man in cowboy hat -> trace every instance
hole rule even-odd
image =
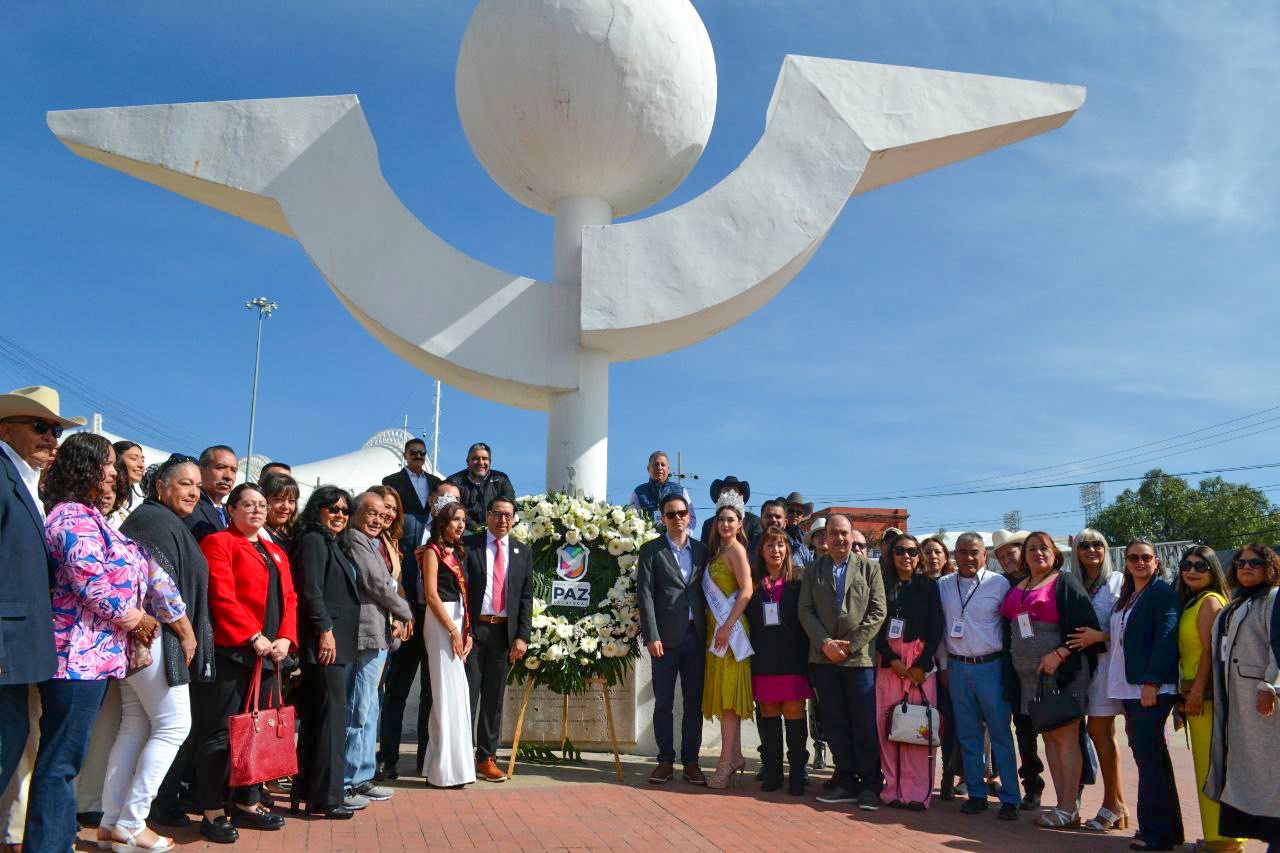
[[[49,589],[55,567],[44,538],[44,512],[37,494],[40,471],[52,461],[64,428],[84,425],[84,418],[63,418],[59,412],[59,396],[54,389],[36,385],[0,395],[0,566],[5,571],[0,591],[0,675],[0,789],[7,787],[26,745],[30,724],[28,709],[28,686],[49,679],[56,670]]]
[[[715,505],[724,491],[736,492],[742,499],[744,505],[749,502],[750,494],[750,484],[746,481],[742,481],[733,475],[727,475],[722,479],[713,480],[710,489],[711,502]],[[760,529],[760,517],[746,510],[742,524],[742,529],[745,537],[750,541],[754,540]],[[703,522],[700,539],[705,545],[708,541],[715,522],[714,515]]]

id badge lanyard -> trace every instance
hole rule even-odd
[[[982,582],[984,570],[979,570],[975,577],[975,582],[974,586],[967,597],[961,598],[960,616],[952,621],[950,632],[950,637],[954,639],[962,639],[964,636],[964,614],[968,605],[976,594]],[[957,596],[959,596],[959,580],[957,577]]]
[[[777,586],[777,598],[775,599],[767,578],[762,582],[763,590],[763,621],[765,626],[780,626],[780,604],[783,588],[783,584],[780,580]]]

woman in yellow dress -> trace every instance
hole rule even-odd
[[[1212,625],[1217,615],[1227,602],[1226,581],[1222,568],[1213,550],[1203,545],[1195,545],[1186,551],[1181,560],[1175,588],[1183,602],[1178,631],[1180,667],[1180,691],[1190,734],[1203,835],[1203,839],[1195,845],[1197,851],[1238,851],[1244,849],[1244,840],[1219,836],[1219,804],[1203,795],[1203,788],[1209,768],[1211,739],[1213,724],[1211,659]]]
[[[713,557],[704,576],[703,585],[708,605],[708,635],[712,637],[707,653],[702,708],[705,719],[719,718],[721,724],[722,750],[716,770],[707,782],[708,788],[727,788],[736,773],[746,766],[741,747],[741,719],[752,716],[754,709],[749,658],[752,653],[744,613],[752,596],[753,588],[742,525],[744,510],[742,499],[733,492],[724,492],[718,502],[715,522],[708,546]]]

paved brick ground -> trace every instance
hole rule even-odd
[[[234,851],[380,851],[455,850],[676,849],[690,850],[867,849],[905,852],[1004,849],[1059,851],[1127,851],[1132,831],[1102,836],[1080,831],[1052,831],[1034,827],[1028,817],[1013,824],[996,821],[995,812],[969,817],[958,813],[958,803],[936,803],[927,814],[886,809],[868,814],[847,806],[829,807],[816,803],[811,795],[796,799],[780,793],[765,795],[748,776],[732,792],[714,792],[674,782],[660,788],[644,784],[650,763],[637,759],[624,760],[625,784],[616,783],[611,757],[591,754],[583,765],[567,767],[520,766],[515,779],[499,785],[479,783],[459,792],[427,789],[419,778],[401,778],[394,800],[373,805],[346,822],[291,818],[282,832],[267,833],[244,832]],[[1178,734],[1172,749],[1189,841],[1199,837],[1198,811],[1192,782],[1191,755]],[[1124,776],[1131,810],[1136,799],[1136,772],[1126,747],[1122,747]],[[193,831],[177,834],[183,852],[211,848]],[[1093,816],[1101,800],[1100,785],[1086,791],[1083,815]],[[87,831],[77,849],[93,850]]]

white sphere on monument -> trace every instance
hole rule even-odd
[[[514,199],[536,210],[553,214],[558,200],[576,196],[604,199],[617,217],[637,212],[667,196],[688,175],[704,149],[714,121],[717,83],[713,46],[703,22],[689,0],[480,0],[466,31],[456,67],[456,99],[462,125],[470,145],[489,175]]]

